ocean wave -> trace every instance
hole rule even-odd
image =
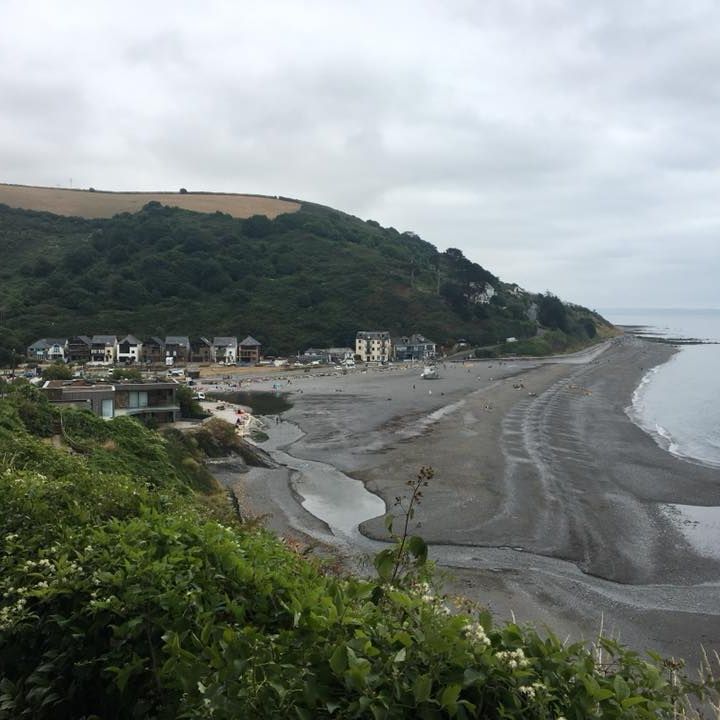
[[[630,404],[624,411],[631,421],[650,436],[660,448],[678,458],[690,462],[713,468],[720,468],[719,452],[720,442],[708,436],[702,435],[702,443],[694,442],[690,443],[676,436],[649,413],[646,401],[647,394],[657,375],[665,365],[659,365],[646,372],[632,395]],[[670,362],[677,360],[677,355],[672,358]]]

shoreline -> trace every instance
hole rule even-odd
[[[443,382],[425,380],[420,388],[407,372],[380,377],[299,379],[292,398],[296,405],[283,415],[305,433],[285,447],[295,460],[323,463],[361,481],[389,504],[422,463],[435,466],[436,476],[416,518],[438,564],[455,574],[447,589],[487,604],[497,617],[546,624],[577,639],[593,637],[602,615],[608,616],[626,644],[697,659],[700,642],[720,637],[719,562],[696,553],[674,521],[661,511],[664,505],[681,502],[690,505],[720,505],[720,485],[716,471],[682,461],[659,447],[650,435],[632,423],[625,410],[646,369],[666,361],[673,353],[672,348],[626,337],[609,342],[603,352],[581,363],[487,361],[454,369]],[[275,513],[268,526],[280,534],[296,533],[333,546],[338,541],[292,497],[290,472],[283,468],[273,479],[263,470],[238,479],[253,510]],[[371,553],[386,536],[381,517],[361,523],[365,539],[341,548],[343,552]]]

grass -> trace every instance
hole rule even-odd
[[[58,215],[88,218],[108,218],[123,212],[136,213],[149,202],[156,201],[164,205],[205,213],[223,212],[237,218],[248,218],[254,215],[264,215],[272,220],[280,214],[299,211],[300,203],[265,196],[198,192],[116,192],[0,184],[0,202],[12,207],[30,210],[50,212]]]

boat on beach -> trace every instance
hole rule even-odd
[[[433,365],[426,365],[423,370],[421,374],[421,378],[427,380],[438,379],[439,377],[437,366]]]

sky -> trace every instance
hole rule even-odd
[[[720,2],[708,1],[447,0],[436,2],[314,0],[142,2],[0,0],[0,182],[114,190],[207,190],[281,195],[322,203],[402,231],[412,230],[442,250],[454,246],[504,280],[590,307],[720,307]]]

